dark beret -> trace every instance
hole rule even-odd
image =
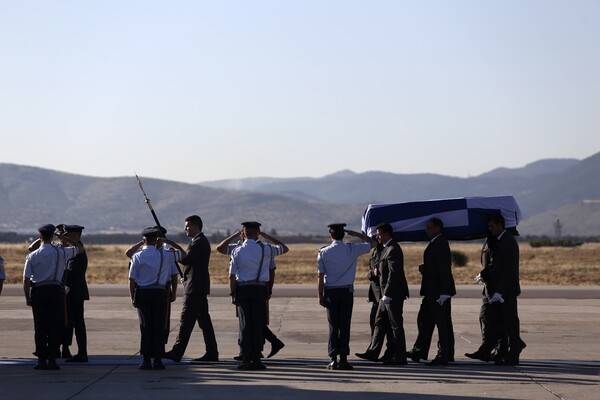
[[[141,232],[142,236],[147,237],[154,237],[160,235],[160,230],[156,227],[149,227],[147,228],[146,228]]]
[[[259,230],[261,225],[259,222],[253,221],[245,221],[247,222],[242,222],[242,226],[243,226],[246,228]]]
[[[330,228],[330,230],[339,231],[344,229],[345,226],[346,228],[346,223],[333,223],[328,225],[328,228]]]
[[[41,233],[53,233],[56,229],[56,227],[54,225],[50,224],[46,224],[39,227],[38,230]]]
[[[84,228],[83,226],[77,225],[63,225],[63,226],[62,230],[65,232],[81,232]]]

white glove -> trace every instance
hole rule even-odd
[[[452,297],[449,295],[440,295],[440,297],[435,301],[441,306],[442,306],[444,302],[450,298]]]
[[[476,282],[474,283],[481,284],[483,283],[483,277],[482,279],[481,274],[478,274],[475,278],[474,280]]]
[[[501,294],[497,292],[495,292],[491,298],[490,297],[489,303],[499,302],[502,303],[504,302],[504,300]]]
[[[385,306],[391,302],[392,298],[384,295],[381,299],[379,303],[379,306],[381,311],[385,311]]]

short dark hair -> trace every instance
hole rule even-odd
[[[54,236],[54,232],[46,231],[42,231],[44,232],[40,232],[40,235],[45,242],[52,240],[53,236]]]
[[[393,229],[391,225],[389,223],[385,222],[383,223],[381,223],[376,226],[376,229],[388,234],[391,236],[393,233]]]
[[[186,223],[187,221],[189,225],[190,224],[198,227],[201,232],[203,228],[203,222],[200,216],[196,215],[190,215],[192,216],[188,216],[185,220]]]
[[[443,228],[443,222],[440,218],[434,217],[430,219],[430,222],[436,227],[440,228],[441,231]]]
[[[345,236],[345,232],[342,230],[337,230],[331,229],[329,230],[331,237],[335,240],[342,240]]]
[[[491,215],[488,221],[493,223],[498,224],[502,226],[502,228],[505,228],[505,220],[503,216],[499,213],[497,213]]]

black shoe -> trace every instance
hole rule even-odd
[[[372,355],[367,352],[363,353],[355,353],[355,357],[356,356],[359,358],[370,361],[377,362],[378,360],[378,358]]]
[[[60,368],[57,364],[55,359],[49,359],[47,363],[47,370],[59,370]]]
[[[266,370],[267,368],[260,360],[260,359],[256,360],[252,360],[250,364],[252,370]]]
[[[488,362],[492,360],[491,356],[488,352],[487,354],[482,352],[478,350],[479,351],[477,351],[473,353],[465,353],[465,356],[469,358],[483,361]]]
[[[47,370],[47,363],[45,359],[38,359],[38,360],[34,367],[35,370]]]
[[[169,352],[164,353],[163,358],[165,358],[171,360],[175,362],[180,362],[181,360],[181,356],[176,355],[173,351],[174,350],[167,351]]]
[[[244,360],[246,361],[242,361],[237,367],[237,369],[244,370],[252,370],[253,368],[252,363],[248,360]]]
[[[336,368],[339,370],[353,370],[353,366],[347,361],[340,361]]]
[[[62,358],[65,359],[71,358],[73,357],[68,347],[64,346],[63,347],[62,354]]]
[[[415,350],[411,350],[406,352],[406,356],[412,360],[414,362],[419,363],[421,359],[426,360],[426,357],[424,357],[416,351]]]
[[[145,360],[139,365],[139,369],[142,370],[152,370],[152,365],[150,361],[151,360]]]
[[[330,370],[337,370],[338,368],[338,364],[337,360],[332,360],[327,366],[326,368]]]
[[[285,345],[281,340],[278,340],[272,344],[272,346],[271,351],[267,357],[268,358],[270,358],[277,354]]]
[[[448,365],[448,363],[447,359],[441,357],[437,357],[432,360],[429,362],[425,364],[428,366],[439,366]]]
[[[163,364],[161,360],[155,360],[152,366],[152,369],[155,370],[162,370],[166,369],[165,365]]]
[[[405,359],[401,360],[394,358],[392,358],[383,362],[384,365],[392,365],[390,366],[397,365],[407,365],[407,360]]]
[[[383,356],[378,359],[379,362],[383,362],[392,359],[394,356],[394,352],[392,351],[386,350],[383,355]]]
[[[517,359],[508,358],[504,358],[500,360],[496,360],[494,363],[495,365],[508,366],[514,366],[519,365],[519,360]]]
[[[233,357],[234,360],[238,361],[242,361],[243,359],[243,355],[241,353],[238,355]]]
[[[217,362],[219,361],[218,357],[218,353],[216,354],[212,354],[206,353],[206,354],[199,358],[192,359],[194,360],[192,361],[199,362]]]
[[[76,355],[72,357],[65,360],[65,362],[72,363],[88,362],[88,358],[87,355],[83,355],[77,354]]]

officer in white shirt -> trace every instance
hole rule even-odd
[[[243,360],[237,368],[251,370],[265,369],[267,367],[260,361],[264,343],[264,328],[266,321],[266,303],[269,287],[271,258],[286,253],[289,249],[282,242],[272,237],[268,237],[274,244],[266,244],[258,241],[261,224],[254,221],[242,222],[243,234],[246,238],[243,243],[232,251],[229,271],[232,302],[238,306],[240,331],[240,343]]]
[[[65,266],[68,260],[85,251],[82,244],[74,242],[58,233],[57,237],[72,247],[54,246],[52,242],[56,228],[51,224],[47,224],[38,228],[39,234],[39,248],[31,252],[26,258],[23,276],[23,287],[27,306],[32,306],[34,320],[36,355],[38,359],[34,369],[41,370],[57,370],[56,358],[59,348],[63,331],[64,319],[64,291],[62,287],[62,282]]]
[[[165,369],[162,362],[165,346],[165,332],[167,301],[175,301],[178,282],[178,272],[175,260],[181,259],[182,251],[176,243],[173,249],[166,250],[160,238],[160,230],[156,227],[143,229],[142,234],[144,238],[145,246],[131,257],[131,267],[129,271],[130,293],[133,306],[137,308],[140,322],[141,338],[141,353],[144,359],[139,368],[143,370],[158,369]],[[170,298],[167,299],[168,292],[170,288]],[[171,253],[175,251],[176,257]],[[150,363],[153,358],[155,363]]]
[[[351,318],[353,306],[353,298],[354,284],[358,257],[367,253],[376,246],[376,241],[361,233],[345,229],[346,223],[337,223],[328,225],[332,243],[320,249],[317,257],[318,267],[318,292],[319,304],[327,309],[329,327],[328,354],[332,361],[327,365],[327,369],[338,369],[349,370],[353,368],[347,361],[349,350]],[[344,243],[343,239],[346,233],[361,239],[364,243]],[[336,361],[339,355],[341,362]]]

